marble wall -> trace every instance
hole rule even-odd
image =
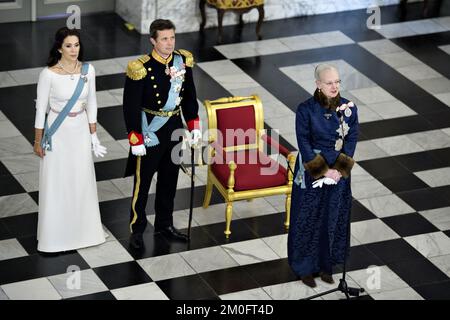
[[[198,4],[199,0],[116,0],[116,12],[125,20],[133,24],[140,33],[145,34],[149,34],[149,27],[152,21],[157,18],[167,18],[173,21],[177,28],[177,32],[185,32],[198,31],[201,18]],[[372,5],[377,5],[382,6],[387,5],[398,4],[400,0],[341,0],[337,1],[329,0],[265,0],[265,21],[301,16],[367,8]],[[217,26],[217,15],[216,10],[206,7],[207,19],[206,28]],[[238,23],[238,18],[236,14],[226,13],[223,21],[223,25],[232,25]],[[258,18],[258,10],[253,10],[243,16],[245,22],[255,22]]]

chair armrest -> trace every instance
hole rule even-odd
[[[290,153],[290,152],[287,148],[280,144],[276,141],[266,134],[265,134],[261,136],[262,140],[268,144],[269,145],[273,147],[281,154],[287,158]]]

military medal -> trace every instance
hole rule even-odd
[[[344,112],[344,113],[346,117],[350,117],[352,114],[352,112],[349,107],[347,107]]]
[[[165,74],[168,75],[170,74],[170,70],[168,64],[169,63],[166,63]]]

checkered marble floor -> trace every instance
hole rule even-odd
[[[330,62],[338,65],[343,83],[342,95],[358,104],[361,125],[352,178],[353,201],[351,233],[351,252],[347,267],[349,285],[365,288],[363,299],[450,299],[450,63],[450,16],[400,21],[396,18],[395,7],[386,7],[383,25],[378,31],[332,22],[352,17],[366,18],[365,10],[270,22],[263,26],[265,39],[254,42],[252,31],[245,30],[240,42],[228,37],[223,45],[214,45],[215,30],[207,31],[205,43],[197,33],[177,35],[178,47],[192,50],[198,62],[194,72],[199,101],[233,95],[260,94],[264,107],[266,128],[292,150],[297,150],[294,121],[297,104],[308,98],[314,90],[313,69],[318,62]],[[171,242],[153,231],[154,185],[150,191],[147,211],[150,224],[144,235],[146,249],[138,253],[129,246],[128,219],[132,180],[123,176],[128,149],[121,107],[126,62],[149,49],[145,37],[123,31],[121,18],[108,14],[96,17],[86,17],[87,60],[95,65],[97,74],[99,138],[108,147],[108,155],[95,161],[102,222],[108,235],[107,242],[101,245],[56,255],[43,255],[36,252],[36,239],[39,160],[32,153],[34,106],[37,78],[47,54],[41,48],[42,58],[24,62],[13,60],[0,66],[0,299],[158,299],[287,300],[304,298],[333,288],[319,280],[318,287],[311,289],[296,279],[287,262],[287,234],[283,226],[284,198],[276,196],[235,203],[231,238],[227,241],[223,236],[225,204],[215,191],[209,209],[201,208],[206,180],[206,166],[198,167],[195,191],[192,238],[190,245]],[[186,229],[188,222],[190,179],[180,172],[174,217],[176,227]],[[23,23],[15,36],[26,40],[28,28],[42,28],[44,44],[56,29],[54,21],[33,26]],[[93,30],[103,26],[110,29],[117,43]],[[342,293],[332,293],[319,299],[343,299]],[[80,283],[72,282],[73,270],[80,270]],[[207,127],[205,109],[200,107],[203,128]],[[0,24],[0,35],[7,37],[8,26]],[[341,268],[337,268],[333,277],[339,281]],[[1,54],[14,56],[14,51]]]

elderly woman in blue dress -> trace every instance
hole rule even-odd
[[[333,65],[321,64],[315,68],[316,89],[313,96],[299,105],[296,112],[296,132],[299,150],[294,173],[295,179],[293,183],[290,228],[288,238],[288,260],[292,269],[305,284],[311,287],[316,287],[314,276],[320,276],[326,283],[333,283],[332,272],[333,266],[344,262],[349,242],[349,223],[352,199],[351,193],[350,172],[354,164],[353,156],[356,148],[358,129],[357,107],[347,99],[340,97],[340,80],[338,70]]]

